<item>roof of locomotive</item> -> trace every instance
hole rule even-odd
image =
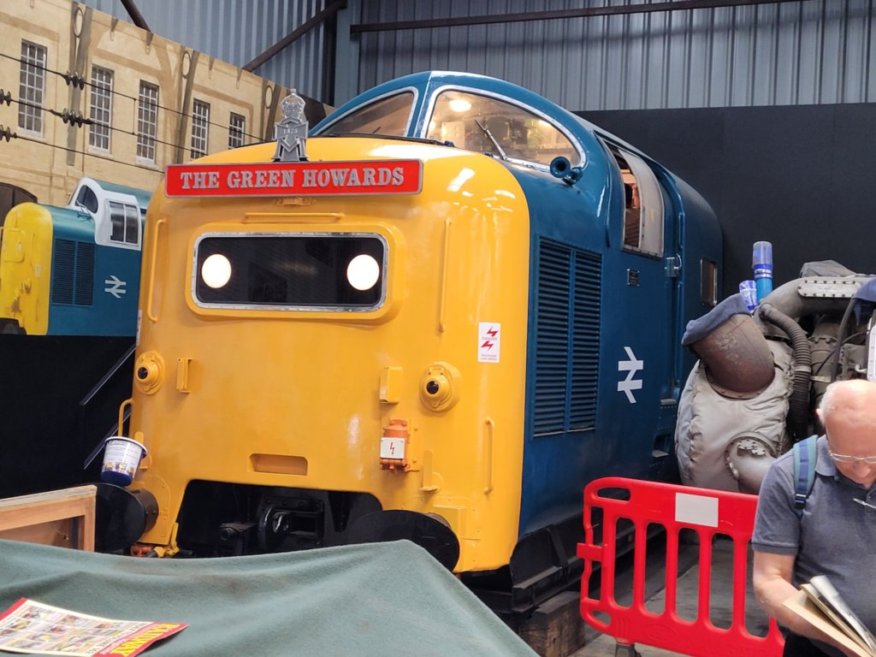
[[[139,207],[143,209],[147,208],[152,195],[151,191],[144,190],[121,184],[95,179],[94,182],[98,184],[103,190],[120,194],[127,194],[135,197]]]
[[[58,238],[69,239],[76,239],[84,241],[92,241],[94,233],[93,217],[89,214],[79,210],[69,208],[53,206],[44,206],[52,217],[54,236]]]
[[[366,138],[385,143],[386,139],[419,142],[421,160],[432,149],[452,148],[473,153],[481,153],[514,166],[515,175],[554,173],[552,166],[558,160],[553,151],[559,151],[566,163],[580,172],[587,169],[593,172],[611,169],[615,158],[608,152],[616,147],[635,154],[649,162],[655,171],[662,173],[683,204],[688,196],[700,204],[699,195],[663,165],[627,142],[587,121],[543,96],[510,82],[478,74],[442,71],[428,71],[408,75],[385,82],[354,97],[309,130],[308,137],[331,139],[341,137]],[[528,140],[533,124],[544,123],[546,132],[553,138],[560,132],[565,139],[555,139],[552,145],[540,150],[538,145],[523,155],[503,153],[502,139],[495,139],[486,129],[494,115],[480,111],[467,111],[459,118],[465,130],[486,135],[472,146],[467,132],[458,140],[430,130],[430,125],[447,125],[451,103],[440,97],[446,92],[459,92],[448,96],[478,96],[483,108],[498,100],[497,110],[507,115],[494,117],[509,123],[524,117],[524,128],[514,125],[513,147]],[[211,154],[199,159],[198,163],[233,163],[266,161],[272,158],[274,142],[264,142]],[[391,111],[385,102],[399,100]],[[534,129],[536,143],[541,136]],[[398,99],[408,92],[411,98]],[[439,109],[445,112],[440,118]]]
[[[649,157],[635,147],[548,99],[532,91],[508,81],[473,73],[443,71],[427,71],[403,76],[378,85],[360,94],[342,105],[311,129],[310,136],[331,135],[333,126],[342,119],[375,102],[405,91],[411,92],[414,97],[404,136],[411,138],[425,139],[427,134],[436,98],[442,92],[454,89],[492,97],[521,108],[560,127],[586,150],[597,135],[644,157]]]

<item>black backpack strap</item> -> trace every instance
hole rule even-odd
[[[815,477],[815,468],[817,456],[817,436],[813,435],[793,445],[794,484],[795,488],[794,497],[794,508],[798,518],[802,516],[808,497],[814,485]]]

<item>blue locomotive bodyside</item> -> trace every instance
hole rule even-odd
[[[95,242],[93,220],[87,214],[65,208],[50,207],[54,227],[51,286],[49,313],[48,335],[127,336],[135,336],[140,273],[140,251],[120,248]]]

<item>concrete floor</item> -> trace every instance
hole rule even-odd
[[[712,587],[710,614],[713,624],[724,627],[729,626],[732,607],[732,586],[730,586],[732,570],[732,546],[729,540],[719,540],[713,548]],[[679,569],[687,568],[679,578],[677,598],[678,602],[678,613],[682,618],[691,619],[696,618],[698,591],[698,569],[697,565],[698,545],[685,545],[679,559]],[[664,608],[664,594],[662,576],[662,555],[658,554],[650,561],[646,570],[649,575],[646,586],[647,606],[650,610],[659,611]],[[614,657],[616,644],[612,637],[599,634],[589,626],[586,631],[586,645],[568,657]],[[760,635],[766,634],[767,618],[754,600],[749,574],[749,582],[746,599],[746,624],[750,632]],[[637,643],[636,649],[642,657],[665,657],[681,654]],[[632,595],[621,596],[619,592],[631,590],[631,573],[617,576],[615,587],[621,602],[628,602]]]

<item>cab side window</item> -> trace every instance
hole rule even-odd
[[[332,135],[351,134],[368,134],[394,136],[406,136],[414,100],[414,94],[410,92],[403,92],[376,101],[352,112],[326,127],[320,134]]]
[[[620,148],[610,147],[619,168],[624,188],[624,206],[623,249],[653,256],[663,256],[664,206],[663,197],[659,183],[654,173],[645,161],[637,155]]]
[[[75,201],[76,204],[84,208],[93,214],[96,214],[98,210],[98,200],[94,191],[89,186],[82,186],[80,189]]]
[[[109,204],[111,223],[111,229],[110,240],[119,243],[137,245],[139,242],[139,209],[133,206],[112,201]]]
[[[580,158],[570,139],[555,126],[528,110],[502,100],[458,90],[443,91],[437,98],[425,138],[451,142],[457,148],[479,152],[488,152],[500,157],[548,166],[556,156],[565,156],[574,165],[580,163]]]

